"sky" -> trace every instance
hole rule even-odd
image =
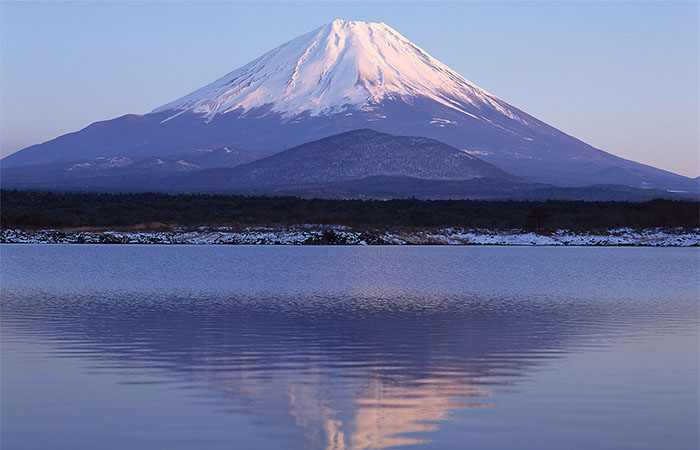
[[[4,157],[22,148],[80,129],[94,122],[132,113],[144,114],[216,79],[290,39],[338,18],[386,23],[475,84],[545,122],[596,147],[616,155],[692,177],[700,175],[700,2],[335,2],[12,2],[1,0],[0,5],[0,154]]]

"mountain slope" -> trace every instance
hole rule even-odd
[[[416,137],[394,136],[366,129],[344,133],[301,145],[268,157],[230,169],[216,169],[197,172],[187,175],[178,183],[178,187],[211,189],[216,188],[276,186],[364,179],[373,176],[395,176],[434,180],[467,180],[477,178],[496,178],[512,180],[513,176],[465,152],[431,139]]]
[[[250,195],[295,196],[308,198],[359,199],[386,199],[415,197],[421,199],[509,199],[522,200],[543,199],[643,201],[655,198],[696,199],[696,195],[620,186],[557,187],[547,184],[526,182],[458,149],[428,138],[395,136],[365,129],[344,133],[315,141],[245,164],[237,163],[242,158],[255,158],[248,153],[227,148],[181,155],[170,159],[99,158],[81,163],[64,163],[19,167],[3,170],[3,187],[10,188],[49,190],[116,192],[214,192]],[[208,165],[233,164],[233,168],[204,169]]]
[[[698,190],[697,181],[605,153],[544,123],[473,84],[385,24],[336,20],[284,44],[246,65],[179,99],[164,105],[145,115],[131,115],[93,124],[83,130],[26,149],[3,159],[3,168],[27,165],[74,161],[87,158],[132,156],[160,158],[197,149],[213,149],[228,146],[269,154],[346,131],[368,128],[395,135],[420,136],[438,140],[477,156],[509,172],[530,180],[565,185],[611,183],[679,190]]]
[[[195,171],[212,168],[233,167],[253,161],[260,157],[256,153],[225,147],[212,150],[204,149],[177,155],[165,155],[161,157],[144,157],[132,156],[110,157],[98,157],[62,162],[13,167],[2,170],[2,185],[22,188],[43,187],[50,187],[52,182],[57,188],[68,185],[80,185],[80,182],[90,179],[92,183],[100,179],[103,183],[124,186],[118,181],[128,179],[135,180],[153,178],[167,178],[167,174]]]

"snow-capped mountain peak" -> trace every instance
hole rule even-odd
[[[484,91],[385,24],[336,20],[286,43],[208,85],[157,109],[152,114],[128,115],[90,125],[84,129],[23,150],[2,159],[3,169],[37,165],[37,187],[56,179],[55,164],[67,164],[74,169],[60,172],[78,177],[103,169],[102,158],[134,158],[134,164],[120,170],[131,170],[136,161],[156,161],[154,173],[160,174],[172,168],[182,171],[202,167],[228,167],[258,156],[280,152],[346,132],[367,129],[396,136],[429,138],[457,149],[445,158],[421,159],[417,153],[391,153],[381,139],[362,149],[355,146],[353,155],[344,155],[343,161],[355,158],[357,165],[343,169],[348,173],[370,162],[383,170],[402,161],[401,173],[420,178],[426,173],[444,178],[472,155],[525,180],[574,186],[590,184],[618,184],[697,192],[697,182],[670,173],[610,155],[568,135]],[[339,141],[325,142],[329,147],[314,147],[318,163],[334,165],[338,160],[330,159]],[[298,166],[288,166],[288,173],[308,171],[312,161],[308,157]],[[11,172],[3,172],[3,184],[7,186]],[[228,155],[224,147],[240,149]],[[107,176],[117,169],[103,168]],[[22,169],[15,172],[21,181]]]
[[[171,110],[190,111],[210,117],[234,110],[246,111],[258,107],[269,105],[271,110],[289,118],[306,112],[313,116],[340,113],[352,108],[367,110],[384,99],[407,100],[418,97],[425,97],[476,118],[465,109],[490,108],[517,121],[521,120],[508,104],[478,87],[433,57],[386,24],[343,20],[339,19],[281,45],[252,62],[177,100],[157,108],[153,112]]]

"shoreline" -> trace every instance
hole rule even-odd
[[[553,246],[584,246],[691,247],[700,246],[700,229],[660,228],[633,229],[629,228],[610,229],[600,232],[561,230],[540,231],[536,232],[518,229],[504,230],[449,228],[414,230],[354,230],[344,226],[301,225],[286,227],[262,227],[232,228],[228,227],[185,229],[177,229],[166,231],[66,231],[55,229],[28,231],[13,229],[0,229],[0,244],[129,244],[176,245],[458,245]]]

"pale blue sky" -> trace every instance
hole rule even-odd
[[[700,11],[698,2],[612,3],[597,2],[495,3],[465,2],[254,2],[174,2],[48,2],[0,2],[0,144],[3,157],[19,149],[79,129],[92,122],[130,113],[145,113],[215,79],[284,42],[336,18],[384,22],[481,87],[546,122],[607,152],[690,176],[700,176]]]

